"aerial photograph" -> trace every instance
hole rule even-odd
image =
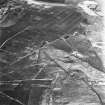
[[[0,105],[105,105],[105,7],[105,0],[0,0]]]

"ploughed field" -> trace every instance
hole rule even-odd
[[[86,25],[90,24],[88,19],[77,7],[71,6],[57,6],[47,7],[36,5],[30,5],[23,3],[14,3],[13,8],[8,11],[5,15],[0,21],[0,83],[0,104],[3,105],[39,105],[47,105],[49,102],[49,105],[98,105],[102,104],[100,100],[102,100],[105,105],[104,83],[105,77],[104,73],[104,68],[101,60],[98,56],[96,52],[92,50],[90,52],[90,48],[93,49],[92,44],[87,38],[84,27],[79,24],[83,23]],[[73,54],[74,51],[76,51],[83,56],[83,59],[75,56]],[[89,86],[89,80],[96,82],[94,87]],[[97,93],[93,90],[91,90],[94,88],[96,89]],[[82,79],[86,79],[86,83],[85,83]],[[99,84],[99,81],[101,81],[102,85]],[[65,38],[61,39],[63,35]],[[67,73],[64,71],[67,70]]]

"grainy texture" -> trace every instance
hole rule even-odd
[[[63,0],[60,5],[58,0],[53,0],[50,2],[47,0],[44,1],[40,0],[40,3],[32,0],[33,4],[26,0],[21,0],[17,1],[13,0],[7,2],[0,2],[2,6],[0,9],[0,105],[62,105],[105,105],[105,69],[102,60],[102,54],[100,46],[98,46],[98,43],[103,41],[100,37],[101,30],[103,26],[102,21],[102,17],[98,15],[96,17],[95,11],[91,14],[83,8],[78,5],[80,3],[84,0],[75,1],[69,0],[65,1],[64,5],[62,5]]]

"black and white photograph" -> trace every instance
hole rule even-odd
[[[105,105],[105,0],[0,0],[0,105]]]

